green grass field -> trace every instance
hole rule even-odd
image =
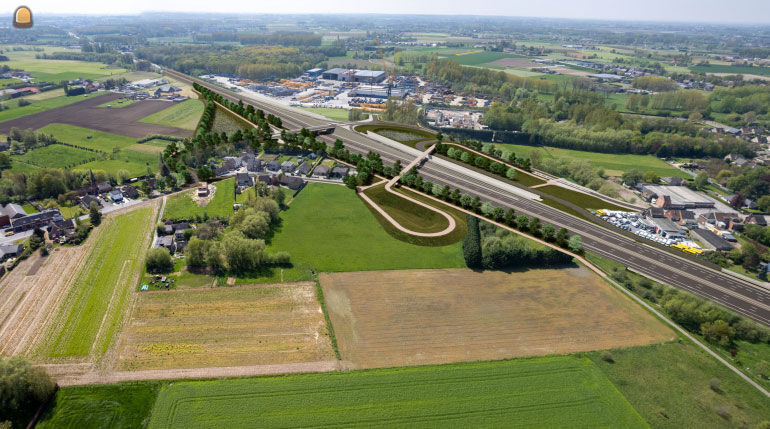
[[[741,74],[750,74],[762,76],[770,76],[770,67],[759,67],[736,65],[702,65],[690,66],[689,70],[698,73],[718,73]]]
[[[689,342],[685,341],[681,343],[670,343],[617,350],[611,350],[613,364],[601,359],[602,352],[592,352],[587,354],[653,428],[666,428],[700,427],[705,428],[758,427],[761,421],[770,421],[770,403],[761,393],[741,379],[726,367]],[[720,393],[709,388],[709,381],[714,378],[721,382]],[[717,415],[717,407],[724,407],[728,414],[725,418]]]
[[[154,227],[153,210],[149,208],[141,208],[105,221],[89,239],[95,243],[73,284],[40,351],[42,355],[50,357],[85,356],[92,354],[102,355],[111,344],[123,317],[136,276],[142,269],[148,244],[148,230]]]
[[[210,202],[204,207],[200,207],[192,200],[191,195],[196,190],[188,190],[168,197],[163,215],[163,219],[181,220],[189,220],[199,216],[206,214],[210,217],[229,217],[233,212],[233,205],[235,201],[234,194],[234,179],[227,179],[215,183],[216,189],[214,196]]]
[[[615,205],[596,197],[578,192],[556,185],[548,185],[537,188],[537,190],[560,199],[574,204],[582,208],[590,209],[628,210],[626,209]]]
[[[348,109],[324,108],[314,108],[300,107],[300,109],[319,114],[329,119],[337,121],[348,121]]]
[[[85,99],[82,97],[70,97],[62,95],[62,96],[39,100],[26,97],[21,97],[31,102],[28,106],[18,107],[18,100],[3,101],[2,104],[9,107],[7,110],[0,111],[0,122],[2,122],[52,109],[75,103]]]
[[[158,172],[158,157],[157,153],[149,153],[126,148],[115,154],[114,159],[108,159],[99,160],[79,165],[75,169],[84,170],[103,170],[108,173],[116,174],[121,170],[126,170],[131,177],[141,176],[147,174],[148,168],[153,173]]]
[[[505,67],[499,66],[490,66],[489,63],[505,58],[515,58],[520,56],[501,52],[481,51],[483,52],[464,54],[457,54],[447,57],[462,65],[473,66],[481,66],[498,69],[502,69]]]
[[[141,119],[140,122],[161,125],[170,126],[188,130],[194,130],[204,110],[204,104],[200,100],[190,99],[179,103],[175,104],[159,112],[153,114]]]
[[[268,246],[268,252],[287,251],[294,262],[307,264],[322,272],[425,268],[453,268],[465,266],[460,244],[430,248],[409,244],[392,237],[385,232],[376,219],[353,191],[338,185],[310,183],[301,191],[282,216],[283,222]]]
[[[161,383],[143,382],[141,383],[121,383],[110,385],[62,387],[57,393],[51,406],[42,416],[36,427],[41,428],[61,429],[104,428],[138,428],[147,426],[150,412],[156,399]]]
[[[162,387],[150,419],[149,428],[332,426],[357,427],[376,425],[386,427],[480,427],[606,427],[643,428],[647,425],[630,405],[588,359],[556,357],[497,362],[373,370],[338,373],[312,374],[265,378],[178,382]]]
[[[100,154],[80,149],[58,144],[53,144],[40,148],[31,150],[22,155],[13,155],[12,158],[27,164],[31,164],[41,168],[70,168],[83,163],[88,160],[98,156]]]
[[[582,151],[549,147],[522,145],[495,143],[496,147],[504,151],[514,152],[519,157],[529,157],[532,151],[539,149],[545,158],[565,158],[589,161],[594,167],[604,169],[606,175],[619,176],[624,172],[634,169],[645,171],[654,171],[661,177],[673,176],[687,178],[691,177],[689,174],[669,165],[662,160],[652,155],[618,154],[612,154]]]
[[[61,141],[74,145],[97,150],[110,153],[115,147],[122,148],[135,144],[136,140],[133,138],[96,130],[65,124],[53,123],[37,130],[47,134],[51,134]]]
[[[57,83],[63,80],[73,80],[78,78],[89,79],[96,79],[124,73],[127,70],[120,68],[111,68],[102,63],[68,60],[59,60],[37,59],[33,56],[37,53],[26,51],[16,52],[8,50],[5,54],[10,57],[10,61],[3,63],[13,69],[21,69],[27,72],[38,81],[44,81]]]

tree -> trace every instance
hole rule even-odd
[[[90,221],[93,226],[97,226],[100,225],[102,216],[101,212],[99,211],[99,207],[97,206],[95,202],[91,202],[89,209],[89,213]]]
[[[493,209],[492,214],[492,218],[498,221],[502,220],[504,217],[506,212],[505,212],[504,208],[498,206]]]
[[[577,235],[573,235],[569,240],[568,245],[569,249],[574,252],[577,253],[581,253],[583,249],[583,244],[581,236]]]
[[[149,273],[163,273],[171,271],[173,268],[173,262],[169,250],[164,247],[157,248],[149,249],[146,259],[146,268]]]
[[[765,195],[758,198],[757,203],[759,209],[766,213],[770,212],[770,195]]]
[[[509,167],[506,172],[506,177],[511,180],[514,180],[517,176],[517,172],[515,168]]]
[[[565,247],[567,245],[569,237],[569,234],[566,228],[562,228],[557,232],[556,237],[556,241],[561,247]]]
[[[526,231],[529,224],[529,218],[525,215],[519,215],[516,219],[516,228],[523,231]]]
[[[0,358],[0,407],[0,414],[3,418],[26,414],[36,409],[42,404],[55,392],[55,383],[41,367],[34,366],[20,355],[5,359]]]
[[[542,231],[543,239],[547,241],[552,241],[554,238],[555,232],[555,228],[551,225],[545,225],[542,229]]]
[[[643,173],[637,169],[633,169],[623,173],[621,177],[624,183],[630,186],[634,186],[639,183],[643,180]]]
[[[695,178],[694,181],[695,185],[698,189],[702,189],[706,187],[708,184],[708,175],[705,171],[701,171]]]
[[[492,212],[494,208],[490,202],[485,202],[481,207],[481,213],[488,217],[491,216]]]
[[[209,246],[209,241],[203,240],[193,237],[190,240],[184,250],[187,268],[201,268],[207,266],[206,257]]]
[[[735,332],[733,328],[725,321],[721,320],[714,320],[716,321],[701,323],[701,333],[707,341],[713,342],[723,346],[727,346],[732,342],[732,338]]]
[[[466,215],[467,227],[467,232],[462,244],[463,254],[467,267],[474,269],[481,268],[482,264],[481,238],[479,226],[479,220],[474,216]]]
[[[513,208],[509,208],[509,210],[505,213],[504,220],[507,225],[512,226],[514,225],[515,221],[515,211]]]
[[[661,180],[660,179],[659,175],[654,171],[649,170],[651,171],[647,171],[643,173],[643,178],[646,183],[657,183]]]
[[[741,253],[743,261],[742,265],[745,270],[749,271],[755,271],[758,269],[760,258],[755,246],[750,243],[746,243],[742,245]]]

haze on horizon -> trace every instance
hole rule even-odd
[[[746,23],[765,24],[770,22],[770,6],[766,0],[736,0],[727,5],[724,1],[712,0],[650,0],[638,2],[622,2],[615,0],[479,0],[472,2],[457,0],[391,0],[387,2],[362,2],[358,0],[342,0],[332,3],[316,0],[293,0],[286,2],[261,2],[238,0],[221,0],[214,2],[199,0],[136,0],[128,2],[106,2],[94,0],[71,0],[67,2],[56,0],[37,0],[26,2],[20,0],[16,3],[5,3],[0,9],[4,13],[10,13],[21,3],[29,6],[35,14],[64,14],[115,15],[136,14],[149,11],[263,14],[332,14],[336,13],[359,14],[363,13],[449,15],[474,15],[638,21],[732,23]]]

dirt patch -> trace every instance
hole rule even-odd
[[[554,71],[560,74],[567,75],[571,75],[576,76],[585,77],[593,73],[591,72],[582,70],[578,70],[567,67],[561,66],[557,66],[550,68]]]
[[[30,354],[39,340],[41,333],[45,332],[51,314],[56,314],[61,303],[67,293],[78,268],[92,245],[94,240],[89,240],[86,244],[75,247],[57,247],[47,258],[42,258],[37,254],[22,262],[0,281],[0,356],[11,356],[17,354]]]
[[[139,293],[129,320],[120,340],[116,370],[148,370],[182,368],[245,366],[325,361],[334,359],[323,315],[315,295],[315,282],[287,284],[195,289],[152,293]]]
[[[673,332],[612,287],[584,268],[553,270],[532,270],[520,273],[478,272],[463,269],[392,271],[321,274],[320,280],[342,358],[356,368],[415,365],[568,353],[662,342],[673,338]]]
[[[209,192],[207,196],[198,196],[197,190],[191,191],[191,197],[196,204],[200,207],[206,206],[210,203],[214,196],[217,188],[215,184],[208,184]]]
[[[517,68],[529,68],[542,66],[541,64],[535,63],[526,58],[503,58],[494,61],[488,64],[497,66]]]
[[[73,125],[117,134],[135,138],[141,138],[149,134],[169,135],[187,137],[192,135],[192,131],[166,126],[142,123],[137,121],[147,116],[172,106],[173,102],[166,100],[146,100],[138,101],[125,107],[111,109],[98,106],[122,97],[124,95],[111,93],[94,97],[90,97],[80,102],[10,120],[0,123],[0,133],[7,134],[12,127],[23,129],[38,129],[53,123],[59,123]]]

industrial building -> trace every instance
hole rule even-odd
[[[350,91],[350,97],[377,98],[387,99],[388,95],[387,88],[374,88],[360,87]],[[408,94],[408,90],[393,88],[391,91],[390,97],[399,98],[404,98]]]
[[[385,81],[384,80],[388,77],[384,71],[358,70],[353,74],[353,81],[358,83],[375,84]]]
[[[308,77],[312,78],[316,78],[320,76],[321,76],[324,71],[324,69],[320,68],[314,68],[306,71],[306,73]]]
[[[641,189],[642,196],[648,200],[657,199],[655,206],[666,210],[673,209],[682,209],[711,208],[715,207],[715,200],[709,197],[682,186],[643,185]]]
[[[347,70],[342,68],[333,68],[323,72],[321,75],[322,79],[328,80],[343,81],[347,81],[349,76],[352,74]]]

